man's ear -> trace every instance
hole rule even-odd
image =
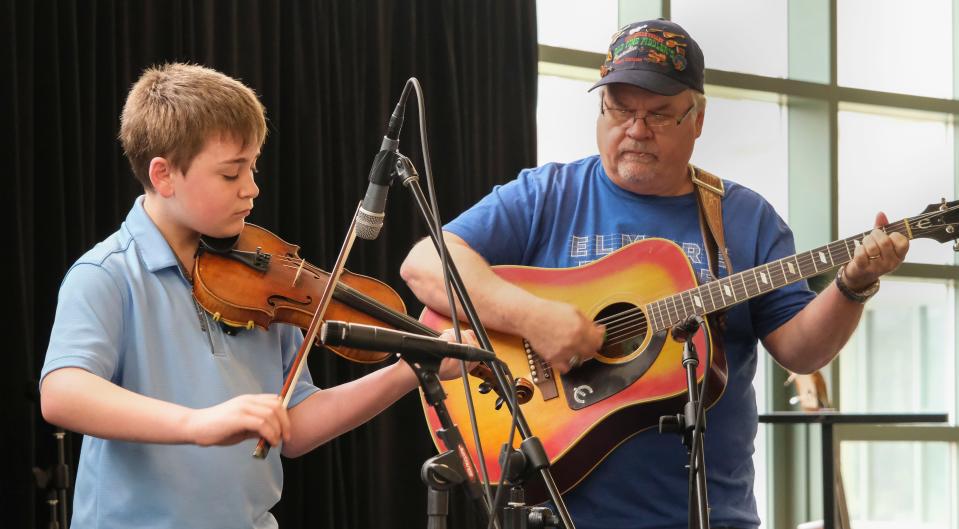
[[[695,123],[695,138],[699,138],[702,132],[704,123],[705,108],[697,109],[697,115]]]
[[[157,193],[165,198],[168,198],[174,194],[173,177],[174,168],[167,158],[159,157],[154,157],[150,162],[148,174],[152,185],[154,189]]]

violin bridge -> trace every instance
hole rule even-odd
[[[295,275],[291,285],[295,287],[298,280],[304,268],[305,260],[303,259],[302,258],[298,267]]]

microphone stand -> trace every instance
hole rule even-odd
[[[453,422],[445,405],[446,394],[439,380],[438,371],[444,357],[466,360],[483,359],[490,362],[498,361],[492,353],[456,344],[449,344],[440,340],[382,328],[338,321],[327,321],[322,325],[321,340],[325,346],[341,346],[381,351],[389,351],[404,359],[416,376],[426,401],[434,410],[442,425],[435,431],[448,450],[428,460],[422,465],[421,478],[429,489],[428,504],[428,528],[445,529],[448,510],[448,490],[458,484],[465,484],[471,497],[480,501],[488,516],[492,517],[491,509],[459,430]],[[444,349],[436,349],[441,344]]]
[[[702,321],[701,316],[693,315],[673,328],[671,332],[673,339],[684,344],[682,363],[686,371],[688,401],[684,406],[682,414],[661,417],[659,423],[659,433],[676,433],[680,435],[689,455],[688,467],[689,477],[688,502],[688,528],[693,529],[710,529],[704,454],[705,417],[696,376],[699,360],[693,338],[698,331]]]
[[[549,468],[549,459],[541,442],[533,435],[520,407],[516,403],[512,376],[501,362],[492,362],[490,367],[499,385],[508,396],[505,402],[512,414],[523,441],[522,446],[530,453],[521,459],[521,464],[533,467],[521,469],[517,475],[524,475],[533,471],[538,471],[544,482],[557,511],[560,520],[566,529],[576,529]],[[419,177],[410,159],[400,154],[396,166],[397,174],[405,188],[410,190],[423,218],[428,227],[432,241],[440,256],[448,255],[438,226],[434,225],[431,208],[418,182]],[[452,260],[447,258],[443,264],[470,324],[482,348],[492,351],[492,345],[472,303],[462,280]],[[508,467],[519,459],[507,456],[504,460],[503,476],[508,475]],[[520,518],[524,521],[539,516],[537,512],[524,509],[528,516]],[[495,501],[493,506],[494,516],[499,502]],[[514,485],[514,490],[522,484],[518,480]],[[501,495],[501,491],[497,490],[497,501]],[[503,448],[513,450],[508,445]],[[423,122],[421,114],[421,127]]]
[[[57,440],[58,454],[58,461],[54,475],[54,487],[57,492],[58,506],[58,518],[62,529],[69,529],[69,522],[67,514],[67,492],[70,487],[71,481],[70,467],[66,464],[65,449],[65,439],[66,433],[61,427],[53,434]]]
[[[438,375],[441,359],[437,357],[432,359],[422,358],[415,361],[410,357],[406,360],[416,375],[427,403],[433,408],[442,426],[436,430],[437,436],[443,441],[446,451],[425,461],[421,468],[421,479],[428,488],[427,510],[428,520],[428,529],[446,529],[449,489],[459,484],[464,484],[468,493],[473,500],[480,502],[490,517],[496,515],[486,501],[478,479],[476,470],[470,458],[459,429],[451,419],[444,401],[446,397]]]
[[[57,464],[45,471],[34,466],[33,471],[35,480],[38,487],[49,491],[47,502],[50,508],[50,517],[47,529],[69,529],[67,494],[72,482],[70,467],[66,461],[66,452],[65,443],[66,433],[62,428],[58,428],[54,434],[57,446]]]

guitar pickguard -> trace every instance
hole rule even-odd
[[[644,375],[659,355],[667,334],[665,330],[652,336],[650,343],[643,352],[629,362],[612,364],[596,361],[585,362],[582,366],[560,377],[563,385],[568,406],[575,411],[594,404],[621,391],[631,385]]]

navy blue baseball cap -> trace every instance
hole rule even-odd
[[[704,93],[704,59],[700,47],[680,25],[664,19],[637,22],[626,25],[612,36],[607,56],[600,69],[601,79],[591,87],[590,91],[600,86],[613,83],[626,83],[663,95],[674,95],[688,88]]]

